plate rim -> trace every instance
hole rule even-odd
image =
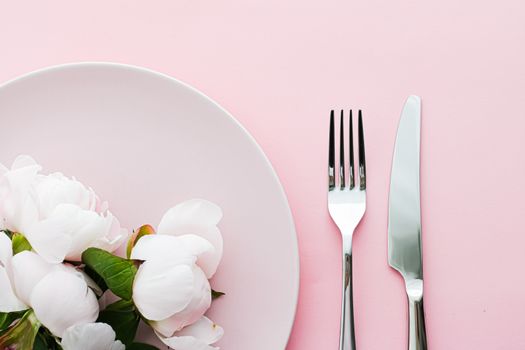
[[[222,111],[239,130],[245,135],[255,148],[271,171],[272,179],[277,186],[279,192],[279,196],[286,204],[288,222],[293,232],[293,245],[292,258],[296,275],[293,281],[294,297],[293,303],[294,307],[292,316],[287,327],[287,338],[283,350],[285,350],[290,339],[297,314],[300,288],[300,262],[299,247],[296,227],[294,219],[287,196],[281,181],[271,162],[264,152],[262,148],[251,133],[227,110],[217,102],[201,91],[191,85],[172,76],[152,69],[136,65],[118,62],[106,61],[82,61],[76,62],[62,63],[32,70],[14,77],[0,83],[0,93],[6,88],[10,86],[39,75],[63,70],[90,67],[102,67],[124,69],[142,73],[150,74],[161,78],[166,79],[187,89],[191,92],[200,96]]]

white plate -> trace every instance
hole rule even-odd
[[[47,68],[16,79],[0,87],[0,109],[1,131],[0,162],[9,164],[17,154],[26,153],[35,157],[47,171],[60,170],[93,187],[102,198],[108,200],[111,208],[123,225],[131,229],[147,222],[156,226],[165,210],[183,200],[196,197],[206,198],[217,203],[223,208],[224,218],[220,225],[225,241],[224,257],[218,272],[212,282],[212,287],[227,294],[216,301],[209,313],[209,317],[225,328],[225,335],[218,345],[227,350],[279,350],[285,348],[293,322],[297,302],[299,281],[299,265],[297,241],[289,206],[279,181],[268,160],[254,140],[239,123],[217,104],[196,90],[168,76],[137,67],[105,63],[79,63]]]

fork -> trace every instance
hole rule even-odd
[[[354,156],[352,111],[349,112],[349,165],[345,164],[344,121],[344,113],[341,109],[339,148],[339,173],[336,177],[335,154],[334,110],[330,115],[329,154],[328,167],[328,208],[332,219],[338,227],[342,235],[343,261],[342,306],[340,328],[340,350],[356,350],[354,326],[352,282],[352,237],[355,229],[361,220],[366,210],[366,171],[363,124],[361,109],[358,113],[358,171],[359,185],[354,176]],[[349,171],[348,178],[344,175],[347,167]]]

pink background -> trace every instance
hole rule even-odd
[[[429,349],[525,349],[525,252],[525,233],[523,229],[525,182],[524,130],[525,126],[525,6],[521,0],[479,1],[468,0],[416,1],[276,1],[203,0],[167,1],[10,1],[2,0],[0,11],[1,82],[31,70],[60,63],[91,60],[123,62],[158,70],[195,86],[225,107],[254,135],[271,160],[285,187],[296,222],[301,256],[301,289],[296,322],[287,350],[337,349],[340,275],[340,238],[326,211],[326,159],[328,115],[330,108],[363,108],[366,128],[368,181],[368,210],[354,240],[356,324],[358,349],[406,349],[406,306],[402,280],[386,263],[386,232],[388,185],[392,150],[400,110],[408,94],[418,93],[423,100],[422,163],[422,188],[425,288]]]

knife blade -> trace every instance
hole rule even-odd
[[[420,97],[411,95],[406,102],[401,116],[396,139],[391,175],[388,224],[389,264],[407,278],[422,278],[421,247],[420,186],[419,172],[420,164]]]
[[[421,239],[420,181],[420,136],[421,114],[421,101],[418,96],[412,95],[407,100],[402,112],[398,128],[392,164],[389,203],[388,228],[388,258],[390,266],[397,270],[404,278],[409,304],[409,350],[421,350],[426,349],[426,337],[423,306],[423,277]]]

